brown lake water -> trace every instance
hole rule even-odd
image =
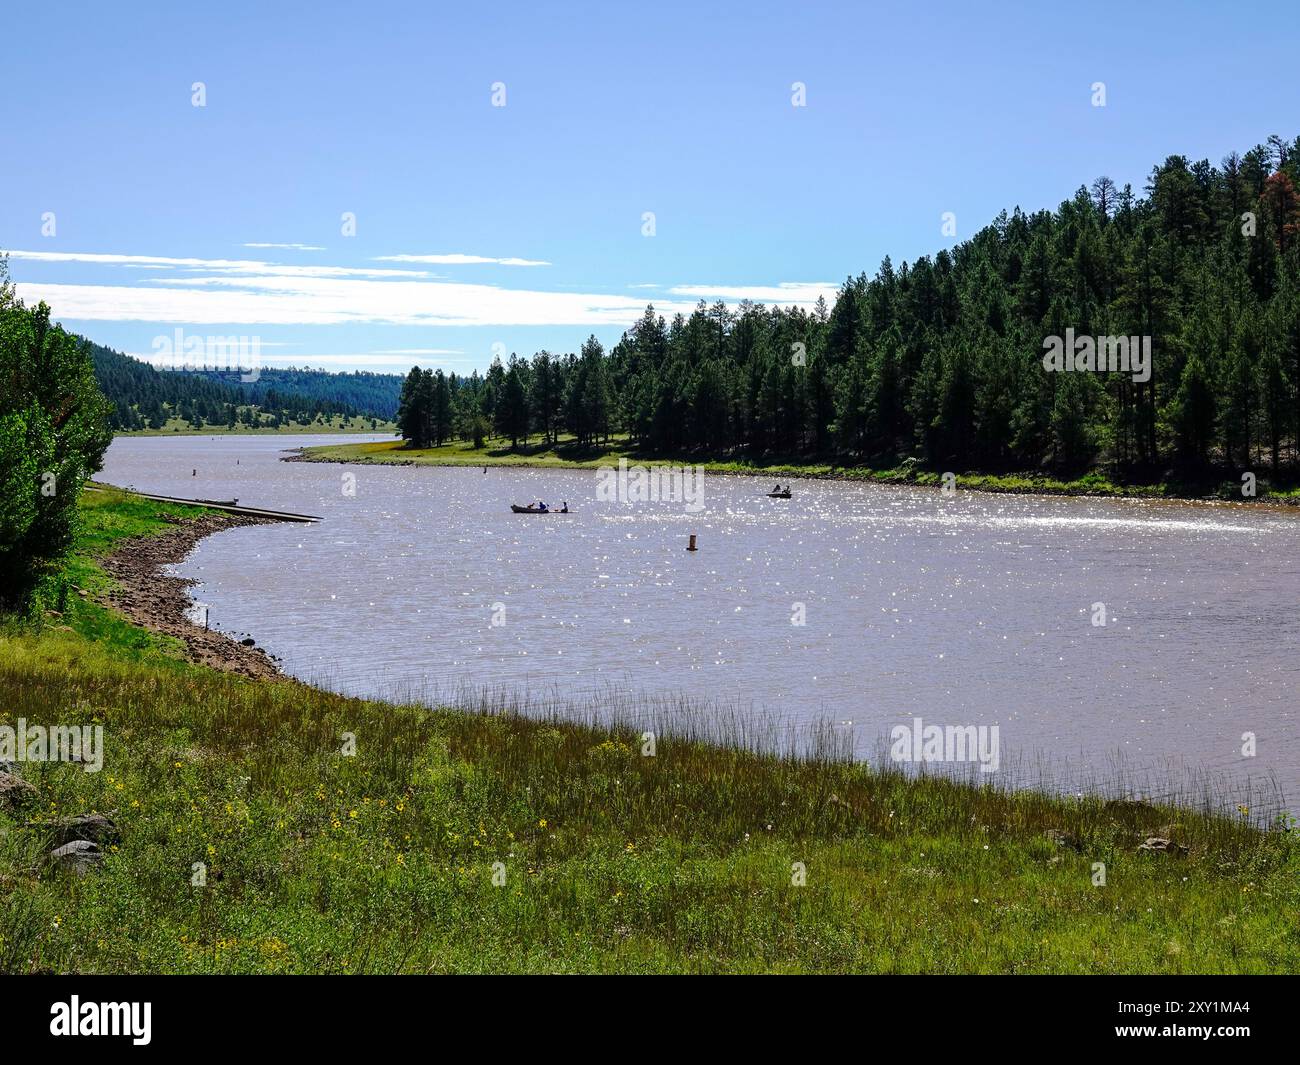
[[[179,436],[115,440],[100,479],[144,491],[212,498],[324,516],[320,525],[274,525],[235,530],[205,540],[176,571],[202,582],[195,592],[216,628],[252,635],[295,676],[356,695],[429,697],[467,685],[583,701],[686,695],[744,715],[798,725],[825,720],[864,758],[898,724],[998,725],[1002,747],[1027,760],[1106,779],[1117,761],[1155,779],[1208,773],[1243,789],[1273,780],[1291,797],[1300,789],[1300,609],[1300,514],[1278,508],[998,495],[796,480],[791,501],[767,499],[772,480],[707,476],[698,514],[679,503],[601,502],[595,471],[363,466],[282,462],[284,449],[351,438]],[[574,513],[542,517],[513,515],[509,503],[567,500]],[[1246,732],[1255,734],[1256,756],[1241,754]],[[1093,625],[1096,603],[1105,604],[1106,626]]]

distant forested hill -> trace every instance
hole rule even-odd
[[[392,420],[396,416],[402,380],[402,376],[364,372],[334,373],[321,370],[299,369],[263,369],[256,383],[238,383],[250,403],[274,406],[273,402],[268,404],[268,396],[273,392],[281,397],[294,396],[321,402],[339,412],[353,411],[366,416],[376,416],[383,420]]]
[[[341,417],[369,421],[391,421],[396,415],[402,377],[365,372],[333,373],[318,370],[264,369],[255,382],[242,382],[237,373],[162,370],[88,340],[82,340],[91,353],[98,384],[112,405],[112,427],[117,430],[161,428],[171,419],[179,419],[198,429],[204,426],[279,426]]]

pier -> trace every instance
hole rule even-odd
[[[324,520],[319,516],[315,516],[250,507],[205,500],[174,497],[139,492],[110,485],[101,484],[91,481],[84,486],[89,490],[98,491],[123,491],[155,502],[172,503],[200,507],[235,514],[268,518],[283,521],[305,523],[316,523]]]

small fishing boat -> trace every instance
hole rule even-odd
[[[531,506],[523,506],[512,504],[511,507],[512,512],[516,514],[566,514],[570,512],[566,509],[551,509],[543,510],[539,508]]]
[[[784,499],[791,499],[791,493],[788,489],[780,492],[775,492],[767,493],[769,498]]]
[[[236,506],[238,503],[238,498],[226,500],[200,499],[196,500],[196,502],[204,504],[219,506]]]

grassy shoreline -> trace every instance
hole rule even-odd
[[[20,763],[17,770],[38,792],[0,809],[0,972],[1300,972],[1300,853],[1293,831],[1261,832],[1244,821],[1187,809],[1006,791],[940,779],[920,779],[834,759],[779,757],[659,736],[654,757],[643,756],[639,731],[347,698],[285,679],[250,679],[192,663],[180,641],[134,626],[103,601],[113,589],[102,560],[131,538],[165,533],[202,512],[117,494],[85,496],[77,551],[66,571],[75,588],[58,618],[0,628],[0,723],[103,723],[106,749],[102,773],[56,763]],[[60,816],[109,813],[119,829],[99,867],[81,879],[51,871],[42,857]],[[1144,836],[1163,833],[1188,849],[1184,856],[1138,851]],[[1106,864],[1106,886],[1093,886],[1098,861]],[[206,885],[190,883],[201,861]]]
[[[460,442],[424,449],[407,448],[401,440],[305,447],[291,461],[367,464],[592,469],[620,460],[648,465],[680,464],[699,465],[709,474],[782,478],[825,479],[937,488],[942,485],[943,473],[905,464],[891,469],[812,463],[771,463],[755,465],[731,461],[705,461],[686,455],[674,457],[646,456],[615,442],[609,448],[579,449],[571,443],[548,447],[539,444],[513,449],[506,445],[477,449]],[[1255,498],[1242,498],[1240,484],[1225,482],[1212,485],[1179,484],[1129,485],[1114,482],[1095,472],[1067,482],[1037,474],[957,473],[956,484],[960,490],[995,493],[1082,496],[1249,504],[1300,505],[1300,487],[1273,487],[1261,477]]]

